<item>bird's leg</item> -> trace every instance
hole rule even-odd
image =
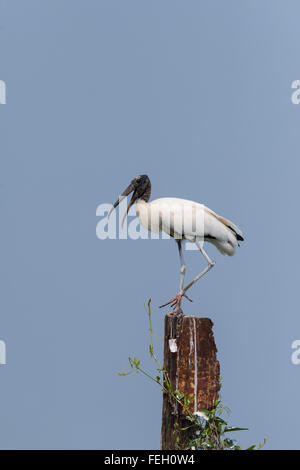
[[[186,266],[184,260],[182,250],[182,241],[180,240],[176,240],[178,248],[180,260],[181,266],[180,271],[181,275],[180,280],[180,293],[183,289],[183,287],[186,270]]]
[[[188,296],[184,293],[183,288],[184,280],[186,271],[186,267],[183,256],[182,249],[182,243],[181,239],[175,239],[176,242],[178,247],[181,266],[180,273],[181,273],[180,280],[180,289],[178,294],[172,299],[168,302],[160,306],[160,308],[164,307],[170,304],[174,311],[172,314],[177,314],[182,313],[181,306],[182,295],[183,296],[187,298],[187,299],[191,301]]]
[[[186,286],[182,289],[183,293],[184,296],[186,294],[184,293],[202,277],[216,264],[215,261],[212,261],[204,250],[201,246],[201,244],[197,241],[195,242],[201,253],[207,261],[208,265],[201,273]]]

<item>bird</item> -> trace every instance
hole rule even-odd
[[[133,192],[132,196],[122,221],[122,225],[131,207],[136,203],[136,211],[141,225],[151,232],[163,232],[174,238],[177,244],[180,261],[180,281],[178,294],[166,303],[160,306],[161,308],[171,304],[173,311],[168,313],[174,315],[183,314],[181,307],[182,297],[192,301],[186,293],[194,284],[214,267],[216,262],[212,260],[203,248],[204,242],[212,244],[223,254],[233,256],[240,242],[245,240],[241,230],[231,221],[219,215],[201,203],[174,197],[165,197],[150,201],[151,193],[151,183],[148,175],[137,175],[130,183],[113,205],[108,214],[108,218],[121,201]],[[207,263],[207,265],[194,279],[184,286],[186,267],[182,250],[182,241],[194,242]]]

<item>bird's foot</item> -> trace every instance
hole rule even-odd
[[[173,312],[167,312],[167,313],[172,315],[183,314],[183,313],[181,309],[181,303],[182,297],[188,298],[187,299],[191,302],[193,301],[182,291],[180,291],[176,296],[166,303],[160,306],[159,308],[162,308],[166,306],[171,304],[172,309],[173,307]]]

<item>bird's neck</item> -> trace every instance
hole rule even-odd
[[[138,208],[138,206],[140,207],[148,205],[148,202],[143,199],[144,198],[140,198],[136,201],[136,205]]]
[[[151,193],[151,183],[150,180],[144,192],[140,198],[139,200],[142,200],[147,203],[150,199]]]

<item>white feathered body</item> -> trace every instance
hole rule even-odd
[[[242,233],[232,222],[220,216],[202,204],[193,201],[176,198],[160,198],[147,203],[141,199],[137,200],[136,209],[141,225],[152,232],[158,232],[162,231],[178,239],[184,239],[192,242],[199,241],[206,241],[215,245],[221,253],[232,256],[238,244],[238,240],[243,240]]]

